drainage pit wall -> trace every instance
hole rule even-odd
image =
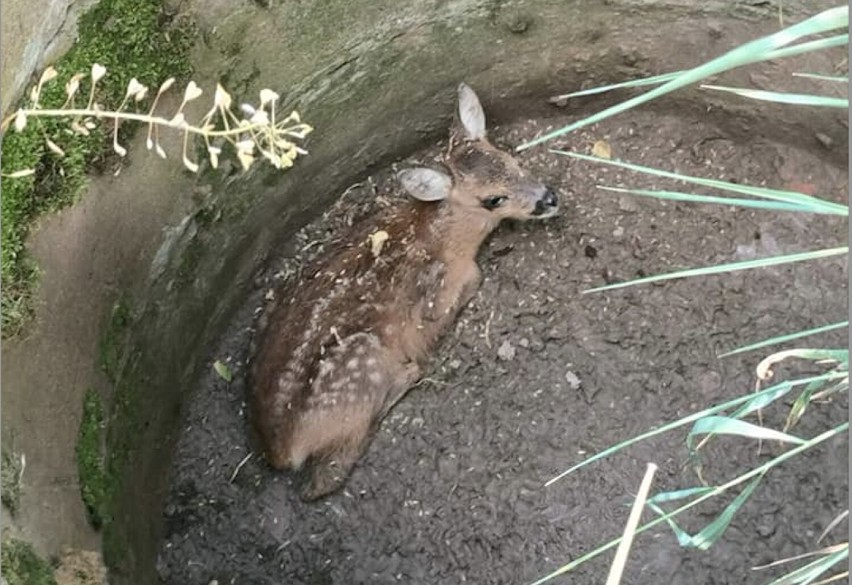
[[[167,486],[170,457],[180,426],[182,408],[191,397],[198,371],[209,366],[207,350],[254,282],[257,273],[282,242],[331,203],[335,196],[371,171],[443,136],[452,117],[457,83],[464,80],[477,90],[492,121],[499,123],[518,117],[546,117],[553,109],[546,97],[586,87],[684,68],[721,53],[738,43],[778,28],[777,12],[731,2],[663,1],[466,0],[446,1],[391,0],[335,0],[260,3],[190,2],[183,6],[199,24],[201,35],[194,53],[195,81],[206,90],[219,81],[237,98],[253,102],[260,88],[274,89],[316,129],[306,144],[310,152],[283,174],[259,162],[246,175],[231,163],[218,170],[202,169],[195,191],[200,194],[194,211],[168,230],[158,254],[141,260],[137,271],[148,275],[146,285],[133,295],[133,318],[123,343],[114,382],[115,395],[108,437],[108,469],[116,476],[119,488],[104,535],[104,553],[115,583],[156,583],[156,553],[162,532],[162,503]],[[845,132],[824,118],[774,117],[774,108],[713,101],[692,91],[679,96],[678,108],[712,108],[720,123],[738,127],[744,118],[771,139],[785,141],[806,127],[845,142]],[[587,98],[578,102],[578,112],[597,110],[613,98]],[[798,6],[785,6],[790,20],[802,17]],[[761,118],[785,120],[784,126],[761,124]]]

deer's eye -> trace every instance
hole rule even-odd
[[[497,208],[504,204],[508,197],[504,196],[493,196],[487,198],[482,201],[482,206],[488,210],[492,210]]]

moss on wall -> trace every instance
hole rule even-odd
[[[73,202],[81,194],[88,170],[106,166],[111,150],[102,125],[88,136],[67,133],[67,119],[32,119],[24,132],[6,132],[2,146],[2,167],[5,174],[28,168],[35,169],[35,175],[24,178],[2,178],[2,241],[0,245],[0,265],[2,276],[2,331],[5,338],[20,333],[34,310],[32,301],[37,278],[37,269],[26,254],[25,242],[32,225],[41,214],[61,208]],[[55,64],[59,77],[46,86],[40,99],[42,107],[60,107],[65,101],[64,83],[76,72],[88,73],[93,63],[101,63],[109,72],[99,85],[99,101],[106,105],[120,102],[130,79],[136,77],[141,83],[156,85],[172,75],[184,80],[190,72],[188,52],[194,41],[194,28],[185,22],[173,22],[164,10],[161,0],[102,0],[80,18],[77,44]],[[60,146],[66,154],[59,159],[45,147],[45,136]],[[88,95],[87,80],[82,80],[80,94]],[[121,128],[124,133],[132,131],[131,124]]]
[[[48,562],[37,555],[30,544],[23,541],[8,537],[3,539],[0,549],[0,572],[7,585],[56,585],[53,567]]]

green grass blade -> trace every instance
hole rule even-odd
[[[669,517],[667,522],[675,534],[680,546],[684,548],[696,548],[700,550],[708,550],[724,533],[735,515],[751,495],[764,476],[762,474],[752,480],[734,500],[711,522],[696,534],[690,535],[677,526],[673,519]],[[649,507],[659,515],[666,516],[665,512],[657,506],[649,502]]]
[[[614,166],[654,176],[676,180],[735,193],[794,204],[808,207],[814,213],[822,213],[848,216],[848,206],[831,202],[826,200],[793,191],[781,190],[738,184],[717,180],[680,174],[626,162],[600,158],[551,148],[550,152],[586,161]]]
[[[765,473],[770,469],[802,453],[807,450],[840,434],[848,431],[849,423],[845,422],[816,436],[803,445],[797,446],[765,463],[733,479],[726,483],[670,512],[665,515],[647,523],[637,529],[635,533],[640,534],[692,508],[705,501],[738,485]],[[533,585],[541,585],[575,568],[617,546],[621,540],[620,536],[604,544],[555,570],[531,584]]]
[[[844,46],[848,44],[849,37],[847,33],[801,43],[773,51],[767,55],[767,60],[779,59],[797,55],[808,52],[820,51],[829,48]]]
[[[733,355],[747,352],[809,336],[819,334],[838,329],[848,327],[849,321],[847,320],[810,329],[775,337],[759,342],[745,346],[740,347],[725,353],[718,355],[719,359]]]
[[[803,106],[830,107],[848,109],[849,105],[848,99],[808,94],[801,94],[769,91],[722,86],[708,85],[701,85],[701,89],[706,89],[731,93],[741,96],[762,101],[769,101],[780,103]]]
[[[677,71],[669,73],[613,84],[577,91],[557,96],[550,100],[561,100],[598,94],[618,89],[638,87],[660,84],[675,78],[686,71]]]
[[[829,381],[816,381],[807,385],[803,391],[799,395],[795,401],[788,414],[785,424],[786,429],[792,428],[798,422],[805,412],[810,402],[811,396],[826,385]]]
[[[714,487],[706,486],[702,486],[700,487],[696,487],[658,493],[648,499],[648,503],[657,505],[669,502],[688,498],[697,495],[703,495],[715,489]]]
[[[817,74],[805,73],[795,73],[791,74],[795,77],[805,78],[823,81],[846,83],[848,83],[848,77],[836,76],[830,76]]]
[[[678,70],[670,73],[597,87],[556,96],[552,100],[560,100],[598,94],[619,89],[661,84],[687,72],[689,70]],[[772,60],[792,56],[803,53],[816,51],[846,45],[848,41],[848,33],[814,41],[810,41],[770,52],[766,56],[766,60]],[[844,81],[848,78],[823,76],[810,74],[794,74],[793,75],[831,81]]]
[[[844,549],[825,556],[812,562],[768,583],[767,585],[805,585],[812,582],[817,578],[822,575],[838,563],[848,558],[848,546]]]
[[[698,420],[746,403],[757,405],[761,408],[786,395],[792,388],[810,383],[818,379],[825,379],[833,374],[822,374],[822,375],[794,380],[786,380],[757,392],[738,397],[717,405],[692,414],[614,445],[595,454],[557,475],[546,482],[546,487],[579,469],[615,453],[627,447],[652,437],[692,423]]]
[[[712,434],[725,434],[736,435],[759,440],[776,440],[800,445],[808,442],[798,437],[769,428],[760,426],[735,418],[720,416],[711,416],[696,421],[688,437],[688,441],[697,435]]]
[[[848,253],[848,247],[841,247],[758,259],[736,262],[678,271],[651,276],[599,287],[582,291],[582,294],[611,290],[642,284],[699,276],[704,276],[736,271],[753,269],[824,258]]]
[[[708,62],[687,71],[673,79],[643,94],[622,102],[593,115],[521,145],[516,150],[521,151],[627,110],[714,75],[750,63],[766,60],[769,54],[796,41],[801,38],[848,27],[848,6],[830,9],[768,36],[746,43]]]
[[[619,89],[631,88],[661,84],[687,72],[689,70],[680,70],[672,72],[639,79],[596,87],[555,96],[551,100],[561,100],[598,94]],[[799,44],[774,51],[766,55],[766,60],[777,59],[807,52],[811,52],[848,44],[848,34],[844,34]],[[793,76],[805,77],[828,81],[841,81],[845,82],[848,78],[801,73],[794,73]]]
[[[669,200],[700,203],[730,205],[734,206],[774,211],[788,211],[814,213],[810,208],[797,204],[759,200],[701,195],[674,191],[660,190],[631,189],[598,185],[597,188],[605,191],[631,194],[639,196]]]
[[[759,393],[750,394],[751,398],[744,405],[732,413],[731,417],[738,418],[742,418],[752,413],[765,408],[786,393],[772,393],[764,394],[760,391]],[[791,381],[786,381],[792,384],[791,388],[807,384],[824,383],[847,377],[845,373],[833,371],[818,375]]]

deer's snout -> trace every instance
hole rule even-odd
[[[532,215],[538,217],[549,217],[555,214],[558,209],[558,200],[555,191],[547,187],[543,195],[536,203]]]

